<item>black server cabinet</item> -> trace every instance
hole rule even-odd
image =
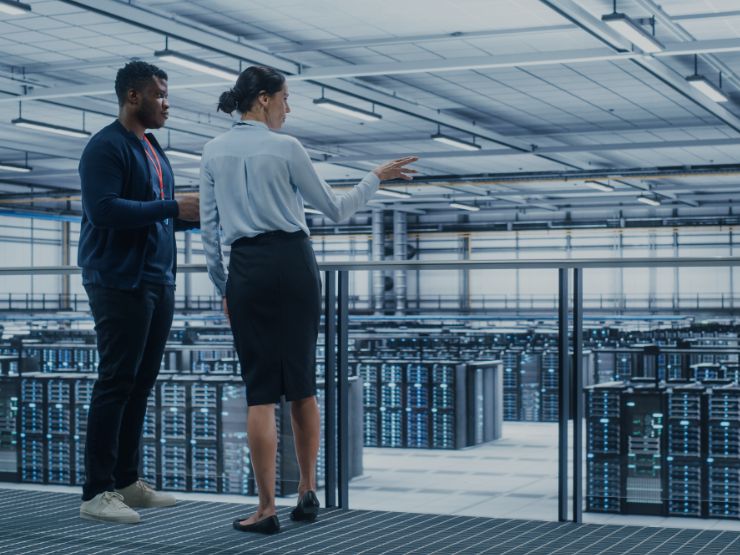
[[[363,410],[363,440],[365,446],[378,446],[380,441],[380,397],[379,390],[380,366],[384,363],[380,360],[366,359],[357,363],[357,374],[362,382]]]
[[[617,383],[608,385],[595,386],[588,389],[586,399],[587,447],[587,510],[595,512],[620,513],[622,509],[622,500],[624,496],[621,441],[621,417],[622,397],[624,389],[623,384]]]
[[[20,440],[20,478],[21,482],[40,483],[45,483],[45,470],[47,453],[46,448],[46,431],[45,405],[46,395],[45,386],[47,381],[30,376],[20,379],[20,385],[21,393],[19,411],[20,430],[19,434]]]
[[[379,415],[379,431],[380,447],[405,447],[405,442],[403,428],[404,415],[403,394],[404,361],[387,361],[380,366],[380,379],[378,383],[380,400]]]
[[[246,426],[246,395],[245,386],[238,382],[222,384],[220,392],[222,426],[221,430],[223,457],[220,472],[222,476],[222,484],[221,491],[225,493],[248,495],[251,472]]]
[[[664,483],[665,470],[663,441],[664,437],[665,414],[662,391],[651,386],[641,387],[637,386],[626,391],[622,397],[622,429],[621,446],[623,454],[623,484],[625,495],[622,511],[633,514],[663,515]]]
[[[557,422],[559,415],[559,361],[558,352],[554,350],[546,350],[542,353],[541,376],[540,380],[541,386],[541,398],[540,396],[541,409],[540,420],[544,422]]]
[[[502,353],[502,357],[504,369],[503,379],[504,383],[504,421],[515,421],[519,420],[521,412],[521,398],[520,394],[521,376],[521,350],[508,349]]]
[[[85,480],[85,460],[84,456],[88,421],[88,416],[94,382],[94,378],[90,375],[87,377],[76,377],[73,381],[73,389],[74,401],[73,405],[72,444],[72,461],[73,483],[77,485],[83,485]]]
[[[18,414],[19,408],[19,379],[0,376],[0,481],[18,481],[18,471],[19,467],[18,452],[19,424]]]
[[[47,432],[46,473],[46,483],[69,485],[72,481],[72,446],[71,442],[73,417],[72,397],[73,381],[69,379],[50,379],[45,381],[46,391],[46,428]]]
[[[668,389],[665,394],[667,405],[666,432],[666,480],[665,484],[666,496],[666,513],[670,515],[700,517],[703,513],[703,504],[704,494],[702,484],[704,483],[703,452],[704,435],[702,430],[703,410],[705,394],[704,387],[698,384],[676,386]]]
[[[711,387],[708,393],[707,420],[707,517],[740,519],[740,387],[736,384]]]

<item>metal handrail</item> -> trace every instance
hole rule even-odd
[[[633,257],[631,258],[578,258],[554,259],[477,260],[421,261],[339,262],[320,262],[319,267],[321,271],[394,270],[463,270],[508,269],[614,268],[691,267],[715,267],[740,266],[740,257]],[[60,266],[32,266],[0,267],[0,275],[24,275],[30,273],[37,275],[73,275],[82,272],[78,266]],[[200,273],[208,271],[205,264],[180,264],[177,271],[185,273]]]

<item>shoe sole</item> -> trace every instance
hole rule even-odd
[[[80,518],[88,520],[92,520],[102,522],[116,523],[123,524],[138,524],[140,521],[140,517],[113,517],[97,515],[80,511]]]
[[[126,503],[126,505],[132,508],[144,509],[149,508],[162,508],[171,507],[176,505],[176,501],[171,503],[161,504],[155,504],[139,505]]]

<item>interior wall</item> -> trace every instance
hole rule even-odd
[[[691,228],[621,229],[596,229],[490,232],[470,235],[470,260],[489,260],[587,258],[732,256],[738,252],[734,230],[730,227],[697,227]],[[584,295],[589,296],[625,294],[634,297],[658,296],[663,298],[712,295],[729,296],[740,288],[740,273],[729,268],[631,269],[626,270],[614,269],[588,269],[584,275]],[[5,266],[44,266],[61,264],[62,256],[61,240],[62,222],[35,218],[0,217],[0,251]],[[557,285],[557,270],[478,270],[470,272],[470,294],[472,299],[488,296],[537,297],[555,295]],[[364,262],[371,259],[371,242],[368,234],[316,236],[312,237],[318,262],[344,261]],[[408,279],[408,296],[452,298],[459,296],[461,271],[434,271],[410,272]],[[464,256],[459,235],[450,233],[409,234],[414,260],[462,260]],[[61,292],[62,282],[60,276],[41,276],[30,273],[26,276],[0,276],[0,294],[55,294]],[[371,289],[369,272],[360,271],[351,273],[350,295],[364,300]],[[216,293],[206,274],[196,273],[191,276],[193,295],[211,296]],[[205,264],[199,232],[192,233],[192,263]],[[76,263],[79,223],[71,223],[71,260]],[[178,262],[183,264],[185,247],[184,233],[177,233]],[[85,295],[78,275],[71,278],[71,293]],[[184,273],[177,276],[177,292],[184,295]]]

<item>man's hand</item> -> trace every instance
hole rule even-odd
[[[228,322],[229,322],[230,325],[230,317],[227,302],[227,300],[225,296],[223,298],[223,310]]]
[[[182,220],[194,222],[199,221],[199,197],[198,193],[186,193],[177,196],[176,200],[178,204],[178,218]]]

